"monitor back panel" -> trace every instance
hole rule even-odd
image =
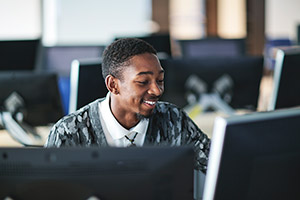
[[[0,148],[0,198],[11,197],[18,199],[73,199],[77,200],[86,199],[129,199],[136,200],[143,199],[147,200],[158,199],[171,199],[176,200],[189,199],[193,199],[193,184],[194,152],[192,147],[153,147],[131,148],[102,148],[96,147],[93,148]]]
[[[63,116],[63,111],[62,107],[61,98],[58,87],[57,75],[54,73],[41,73],[26,71],[8,71],[0,73],[0,104],[3,110],[4,103],[13,92],[15,92],[20,95],[24,102],[24,105],[20,109],[24,114],[24,120],[31,125],[36,126],[41,125],[45,125],[56,122],[60,118]]]
[[[247,199],[254,199],[258,200],[271,199],[299,199],[300,195],[299,186],[300,174],[299,170],[300,166],[300,133],[299,129],[300,117],[300,109],[287,109],[268,112],[254,113],[241,116],[235,116],[227,118],[218,118],[215,122],[207,173],[204,192],[204,198],[208,200],[230,199],[234,200]]]
[[[235,108],[243,108],[255,110],[257,106],[258,100],[260,83],[263,72],[263,57],[239,57],[231,58],[220,57],[216,58],[173,59],[161,60],[161,64],[165,71],[165,91],[161,99],[167,101],[174,103],[178,106],[183,107],[187,105],[187,96],[188,90],[185,85],[188,78],[193,74],[207,84],[207,93],[213,92],[214,85],[223,75],[227,75],[233,80],[233,84],[230,90],[231,99],[229,105]]]
[[[273,90],[269,107],[268,110],[273,110],[283,108],[295,107],[300,105],[300,50],[300,46],[296,47],[291,47],[287,49],[280,49],[277,53],[275,67],[274,71],[273,86]]]
[[[102,75],[101,63],[101,59],[86,59],[84,60],[76,60],[72,62],[71,76],[70,79],[71,83],[70,88],[70,96],[69,113],[74,111],[95,100],[99,98],[105,97],[108,91],[105,84],[105,81]]]

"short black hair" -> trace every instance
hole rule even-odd
[[[151,53],[156,55],[157,53],[155,49],[148,43],[143,40],[135,38],[122,38],[124,39],[119,39],[115,41],[105,48],[105,49],[102,56],[102,74],[104,78],[105,79],[107,75],[111,75],[117,78],[121,79],[122,77],[122,69],[130,64],[128,62],[133,56],[138,55],[145,53]]]

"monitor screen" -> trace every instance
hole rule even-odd
[[[87,59],[75,60],[72,62],[70,80],[70,94],[69,113],[73,112],[78,109],[99,98],[105,97],[108,91],[105,84],[105,81],[102,75],[101,62],[101,58],[96,58],[94,59]]]
[[[60,95],[58,88],[57,79],[57,75],[53,73],[42,73],[27,71],[6,71],[0,73],[0,101],[1,111],[5,110],[5,103],[10,96],[15,92],[21,97],[23,104],[17,109],[21,110],[24,115],[24,121],[30,125],[35,126],[47,125],[56,121],[63,116],[63,113]]]
[[[6,70],[34,70],[36,66],[36,62],[40,43],[40,39],[36,39],[34,40],[10,40],[0,41],[0,69],[1,71]]]
[[[273,110],[281,108],[287,108],[296,106],[300,106],[300,50],[300,46],[292,46],[290,47],[286,47],[286,49],[278,49],[276,56],[275,66],[273,80],[273,89],[269,105],[267,110]]]
[[[52,71],[57,73],[61,76],[69,77],[70,73],[71,64],[73,60],[78,59],[92,58],[96,58],[101,56],[104,49],[104,46],[55,46],[51,47],[43,47],[40,59],[40,65],[39,67],[44,69],[48,71]]]
[[[186,86],[187,81],[192,75],[196,76],[204,82],[207,86],[206,93],[212,93],[214,89],[214,86],[223,75],[227,75],[231,78],[233,83],[230,89],[228,87],[228,93],[232,98],[228,101],[229,105],[234,108],[243,108],[252,110],[256,110],[258,100],[260,83],[263,72],[263,59],[261,56],[255,57],[246,56],[244,57],[216,57],[187,59],[167,59],[161,60],[161,64],[165,71],[165,90],[161,100],[168,101],[182,107],[186,106],[188,104],[187,97],[188,90]]]
[[[13,199],[70,199],[74,200],[93,199],[122,199],[139,200],[165,199],[180,200],[193,198],[193,186],[194,152],[192,147],[150,147],[128,148],[112,148],[106,147],[98,148],[0,148],[0,198],[9,197]]]
[[[268,199],[276,200],[289,199],[300,199],[299,181],[300,179],[300,133],[299,129],[300,117],[300,109],[285,109],[273,111],[249,114],[241,116],[235,116],[227,118],[217,118],[215,121],[207,173],[205,183],[203,199],[208,200],[230,199],[234,200],[247,199],[263,200]]]
[[[210,57],[208,56],[226,56],[231,57],[242,56],[246,55],[246,40],[244,39],[234,39],[212,38],[202,38],[204,39],[192,40],[179,40],[178,42],[181,49],[182,56],[185,58]]]

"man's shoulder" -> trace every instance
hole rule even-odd
[[[180,108],[176,105],[172,103],[163,101],[158,101],[156,105],[156,108],[161,110],[162,109],[182,109]]]
[[[96,110],[99,102],[103,101],[103,98],[99,99],[98,99],[90,103],[75,111],[61,118],[56,124],[57,125],[61,124],[62,123],[67,123],[73,121],[74,119],[78,119],[79,121],[83,121],[80,119],[84,119],[89,118],[89,114],[91,111],[92,110]]]
[[[174,112],[179,114],[183,112],[183,109],[177,106],[176,105],[169,102],[160,101],[158,102],[157,103],[155,109],[155,113],[167,114],[174,113]]]

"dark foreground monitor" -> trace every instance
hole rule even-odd
[[[180,200],[193,198],[193,166],[194,152],[192,147],[153,147],[131,148],[105,148],[47,148],[0,148],[0,198],[10,197],[15,200],[22,199],[87,199],[91,197],[103,200],[118,199],[143,200],[164,199]]]
[[[243,116],[234,116],[226,119],[222,118],[218,118],[215,122],[207,173],[204,191],[204,200],[215,200],[226,199],[237,200],[250,199],[261,200],[270,199],[274,200],[291,199],[300,199],[299,181],[300,179],[300,132],[299,128],[300,118],[300,109],[292,109],[280,110],[261,113],[255,113]]]
[[[280,49],[277,51],[275,65],[273,83],[273,90],[269,105],[268,110],[273,110],[281,108],[288,108],[298,106],[300,105],[300,46],[292,46],[285,49]]]

